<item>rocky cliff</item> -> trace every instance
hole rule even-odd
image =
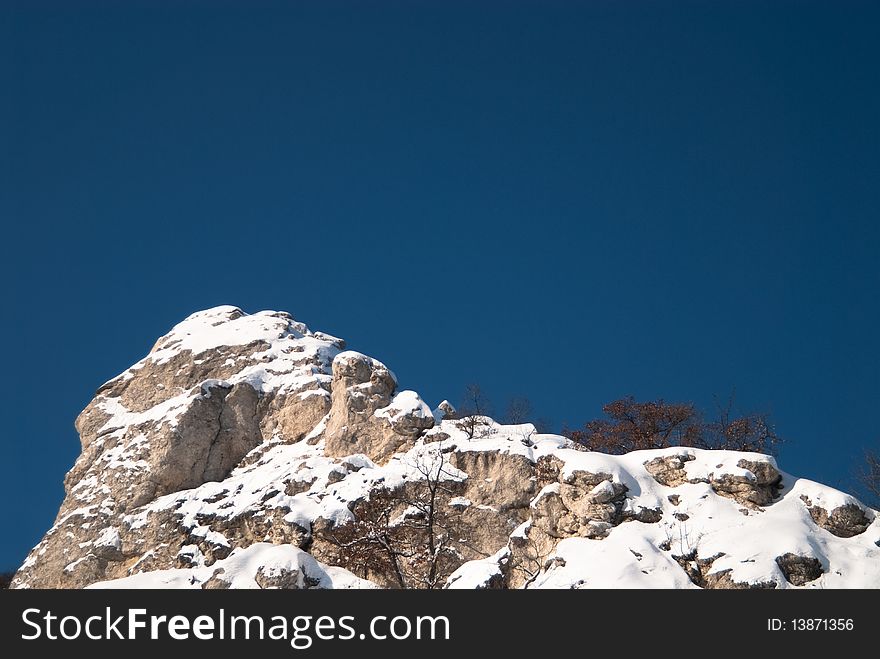
[[[55,522],[15,575],[12,587],[350,588],[383,587],[515,588],[628,587],[735,588],[880,587],[880,524],[877,513],[845,493],[783,473],[769,455],[670,448],[615,456],[582,451],[563,437],[537,433],[532,425],[504,426],[485,416],[460,420],[447,402],[433,410],[413,391],[399,389],[395,375],[379,361],[346,349],[343,340],[311,330],[284,312],[247,314],[234,307],[219,307],[191,315],[160,339],[146,357],[102,386],[76,421],[83,451],[65,478],[66,496]]]

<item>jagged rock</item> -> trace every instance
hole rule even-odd
[[[511,535],[508,547],[509,556],[507,561],[501,565],[506,587],[518,589],[527,587],[535,581],[547,567],[548,561],[559,541],[559,537],[555,537],[548,534],[532,522],[525,523]]]
[[[673,555],[673,559],[679,563],[693,583],[697,586],[704,589],[735,590],[773,589],[777,587],[776,582],[770,580],[751,582],[734,580],[731,569],[713,570],[713,563],[724,555],[720,553],[704,558],[700,557],[695,549],[688,554],[679,556]]]
[[[759,590],[774,589],[778,587],[777,583],[773,581],[761,581],[753,583],[748,582],[736,581],[731,575],[731,570],[725,570],[705,575],[700,587],[707,589],[746,590]]]
[[[253,422],[258,395],[248,384],[229,385],[218,381],[210,380],[186,393],[190,397],[181,403],[181,408],[173,422],[147,420],[128,426],[104,429],[92,436],[84,435],[82,440],[84,451],[65,479],[66,489],[74,495],[82,482],[100,476],[120,511],[138,506],[166,493],[196,486],[208,480],[219,480],[226,476],[245,454],[262,440],[258,425]],[[94,400],[80,418],[91,415],[90,408],[117,408],[121,403],[114,399],[104,397]],[[66,500],[62,513],[82,502],[82,497],[73,496]],[[122,406],[123,413],[116,415],[124,418],[132,412]],[[98,412],[99,418],[111,423],[104,412]],[[89,422],[79,422],[78,427],[91,427]]]
[[[437,442],[445,442],[450,439],[450,435],[446,433],[439,429],[439,427],[435,427],[435,428],[425,433],[422,438],[424,442],[428,443]]]
[[[320,584],[320,579],[310,576],[304,572],[303,568],[294,568],[283,566],[262,566],[258,568],[254,579],[261,589],[306,589],[313,588]]]
[[[560,484],[560,495],[566,507],[576,515],[584,518],[608,522],[612,520],[617,509],[615,505],[611,502],[625,494],[627,488],[620,483],[614,483],[610,474],[601,473],[597,474],[575,471]]]
[[[144,532],[129,533],[122,517],[164,495],[222,479],[270,434],[284,441],[293,441],[314,428],[329,409],[330,362],[344,344],[337,338],[312,333],[286,313],[264,312],[248,316],[235,307],[220,307],[191,315],[159,340],[145,358],[101,387],[76,421],[83,451],[65,479],[66,496],[54,525],[19,572],[18,581],[36,587],[81,587],[100,577],[124,576]],[[95,530],[110,527],[120,529],[122,550],[92,547]],[[179,535],[173,522],[155,542],[179,550]]]
[[[494,507],[500,514],[512,509],[526,509],[537,492],[534,468],[534,464],[523,455],[473,451],[452,452],[450,459],[451,464],[468,475],[466,488],[463,495],[477,505],[486,505]]]
[[[813,504],[809,497],[803,495],[801,499],[805,502],[811,517],[816,524],[836,536],[843,538],[850,538],[864,533],[872,521],[862,508],[854,503],[850,503],[834,508],[830,513],[822,507]]]
[[[83,450],[65,480],[66,495],[55,522],[15,575],[12,587],[355,588],[397,584],[388,562],[356,559],[332,535],[355,521],[355,512],[391,493],[403,495],[385,513],[385,522],[406,530],[426,518],[426,501],[432,501],[439,520],[436,539],[445,547],[439,585],[476,588],[589,587],[880,587],[877,514],[844,494],[803,479],[784,484],[772,458],[755,454],[676,448],[614,456],[590,452],[562,437],[532,432],[530,424],[505,426],[484,415],[462,422],[447,403],[432,412],[415,391],[397,391],[397,380],[384,365],[360,353],[344,352],[344,341],[309,329],[286,313],[264,312],[248,315],[233,307],[220,307],[191,315],[160,340],[143,360],[102,386],[76,422]],[[809,558],[781,553],[780,546],[809,546],[817,524],[830,531]],[[414,572],[425,569],[424,551],[405,559],[404,569]],[[432,497],[426,497],[431,473],[441,473]],[[338,566],[350,566],[369,582]],[[440,472],[429,467],[440,459]]]
[[[213,531],[220,533],[226,544],[219,547],[221,553],[228,553],[230,546],[246,546],[255,541],[263,541],[303,548],[307,546],[311,538],[310,530],[293,521],[286,520],[285,510],[277,508],[269,508],[259,515],[249,514],[226,518],[218,517],[209,521]],[[199,545],[209,544],[206,551],[218,558],[226,557],[218,555],[218,547],[211,545],[203,540]]]
[[[685,483],[689,482],[687,474],[684,467],[685,463],[694,459],[692,455],[684,453],[667,456],[660,456],[648,461],[644,464],[644,468],[659,484],[671,487],[676,487]]]
[[[296,393],[263,395],[255,415],[260,419],[260,431],[264,438],[278,436],[289,442],[298,442],[307,436],[324,419],[331,409],[331,398],[328,390],[316,382],[314,388]]]
[[[555,483],[544,488],[532,504],[532,518],[535,526],[552,538],[564,538],[578,535],[582,525],[575,515],[567,508],[559,491],[559,484]]]
[[[823,573],[822,562],[813,557],[798,555],[790,552],[777,557],[776,562],[788,582],[796,586],[802,586],[821,577]]]
[[[457,415],[457,410],[449,401],[443,400],[433,412],[434,419],[438,422],[445,420],[454,420]]]
[[[631,511],[624,510],[622,514],[622,521],[637,521],[646,524],[655,524],[661,521],[664,512],[659,508],[655,508],[638,506],[635,511]]]
[[[562,460],[553,455],[543,455],[536,461],[535,470],[535,475],[538,487],[542,488],[549,484],[559,480],[560,471],[564,464]]]
[[[654,521],[659,518],[660,512],[641,508],[637,511],[625,511],[625,496],[628,489],[622,483],[614,481],[610,474],[602,472],[595,473],[575,470],[563,477],[560,468],[551,462],[546,461],[540,465],[544,480],[554,474],[559,480],[544,487],[532,504],[534,525],[540,530],[552,537],[559,538],[573,537],[602,538],[615,526],[624,521],[635,519],[642,521]]]
[[[584,509],[580,515],[573,512],[566,506],[562,497],[558,492],[545,488],[542,495],[537,499],[533,507],[533,514],[532,518],[536,527],[551,537],[563,539],[569,537],[604,538],[612,527],[616,510],[615,506],[608,504],[600,504],[592,505]]]
[[[374,416],[387,420],[394,432],[414,439],[433,427],[435,423],[433,414],[428,406],[424,403],[415,391],[402,391],[395,396],[387,407],[376,410]]]
[[[430,413],[420,418],[402,403],[398,408],[392,408],[392,397],[397,385],[394,375],[380,362],[359,353],[349,351],[338,354],[333,362],[332,403],[325,433],[325,453],[331,456],[342,457],[356,453],[364,453],[377,462],[384,462],[394,453],[411,444],[418,433],[434,424],[433,417]],[[404,413],[395,415],[393,409]],[[407,396],[407,402],[412,402],[411,396]]]
[[[781,486],[782,476],[776,468],[768,462],[759,462],[742,459],[736,464],[739,468],[747,470],[747,475],[743,475],[724,473],[717,476],[711,475],[709,481],[714,491],[724,496],[729,496],[741,504],[748,506],[765,506],[770,504],[776,497]]]
[[[211,590],[215,589],[220,590],[226,590],[231,588],[231,583],[223,578],[226,569],[220,568],[215,570],[209,579],[202,584],[201,588]]]

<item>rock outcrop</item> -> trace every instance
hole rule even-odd
[[[582,451],[563,437],[538,433],[531,424],[501,425],[486,417],[462,418],[446,400],[432,410],[414,390],[399,391],[396,377],[382,362],[346,349],[343,340],[311,330],[284,312],[247,314],[234,307],[219,307],[191,315],[160,339],[145,358],[102,386],[76,422],[83,450],[65,479],[66,495],[55,522],[15,575],[12,587],[22,587],[353,588],[388,586],[471,588],[669,587],[696,588],[880,587],[880,524],[877,513],[844,493],[781,473],[772,457],[757,454],[675,448],[613,456]],[[396,565],[343,539],[379,532],[408,548]]]
[[[333,362],[333,377],[331,387],[331,407],[326,425],[325,455],[343,457],[356,453],[364,453],[381,462],[405,447],[411,447],[419,434],[435,425],[431,409],[413,391],[404,391],[394,397],[397,381],[392,372],[381,362],[356,352],[348,351],[338,354]]]

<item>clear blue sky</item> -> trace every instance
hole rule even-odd
[[[790,472],[848,488],[859,452],[878,440],[880,182],[880,8],[876,3],[597,2],[471,3],[155,3],[3,3],[0,13],[0,184],[3,377],[0,569],[15,567],[50,524],[63,493],[61,481],[80,448],[71,423],[99,385],[144,355],[157,337],[193,310],[228,302],[250,311],[280,308],[384,361],[430,402],[458,398],[467,382],[478,381],[497,403],[516,393],[532,398],[536,413],[573,426],[599,414],[602,403],[624,395],[694,402],[704,407],[736,388],[741,409],[771,412],[788,443],[780,462]]]

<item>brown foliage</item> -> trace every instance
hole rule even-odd
[[[588,421],[581,430],[563,431],[568,437],[591,450],[614,454],[621,454],[635,450],[667,448],[673,446],[735,450],[768,453],[774,453],[781,440],[766,415],[758,414],[735,416],[731,412],[733,400],[724,408],[719,408],[716,419],[706,423],[692,403],[667,403],[663,400],[638,402],[631,396],[608,403],[602,409],[607,417]]]
[[[702,442],[696,446],[707,448],[744,451],[771,454],[776,454],[783,439],[777,434],[768,414],[754,413],[742,416],[734,416],[731,411],[733,402],[731,398],[726,408],[719,409],[716,419],[704,424]]]
[[[662,400],[640,403],[630,396],[605,405],[602,410],[608,418],[591,420],[586,423],[583,429],[570,432],[569,437],[593,450],[607,453],[620,454],[635,450],[654,448],[663,448],[675,445],[684,446],[694,446],[699,436],[698,416],[692,404],[667,404]]]

